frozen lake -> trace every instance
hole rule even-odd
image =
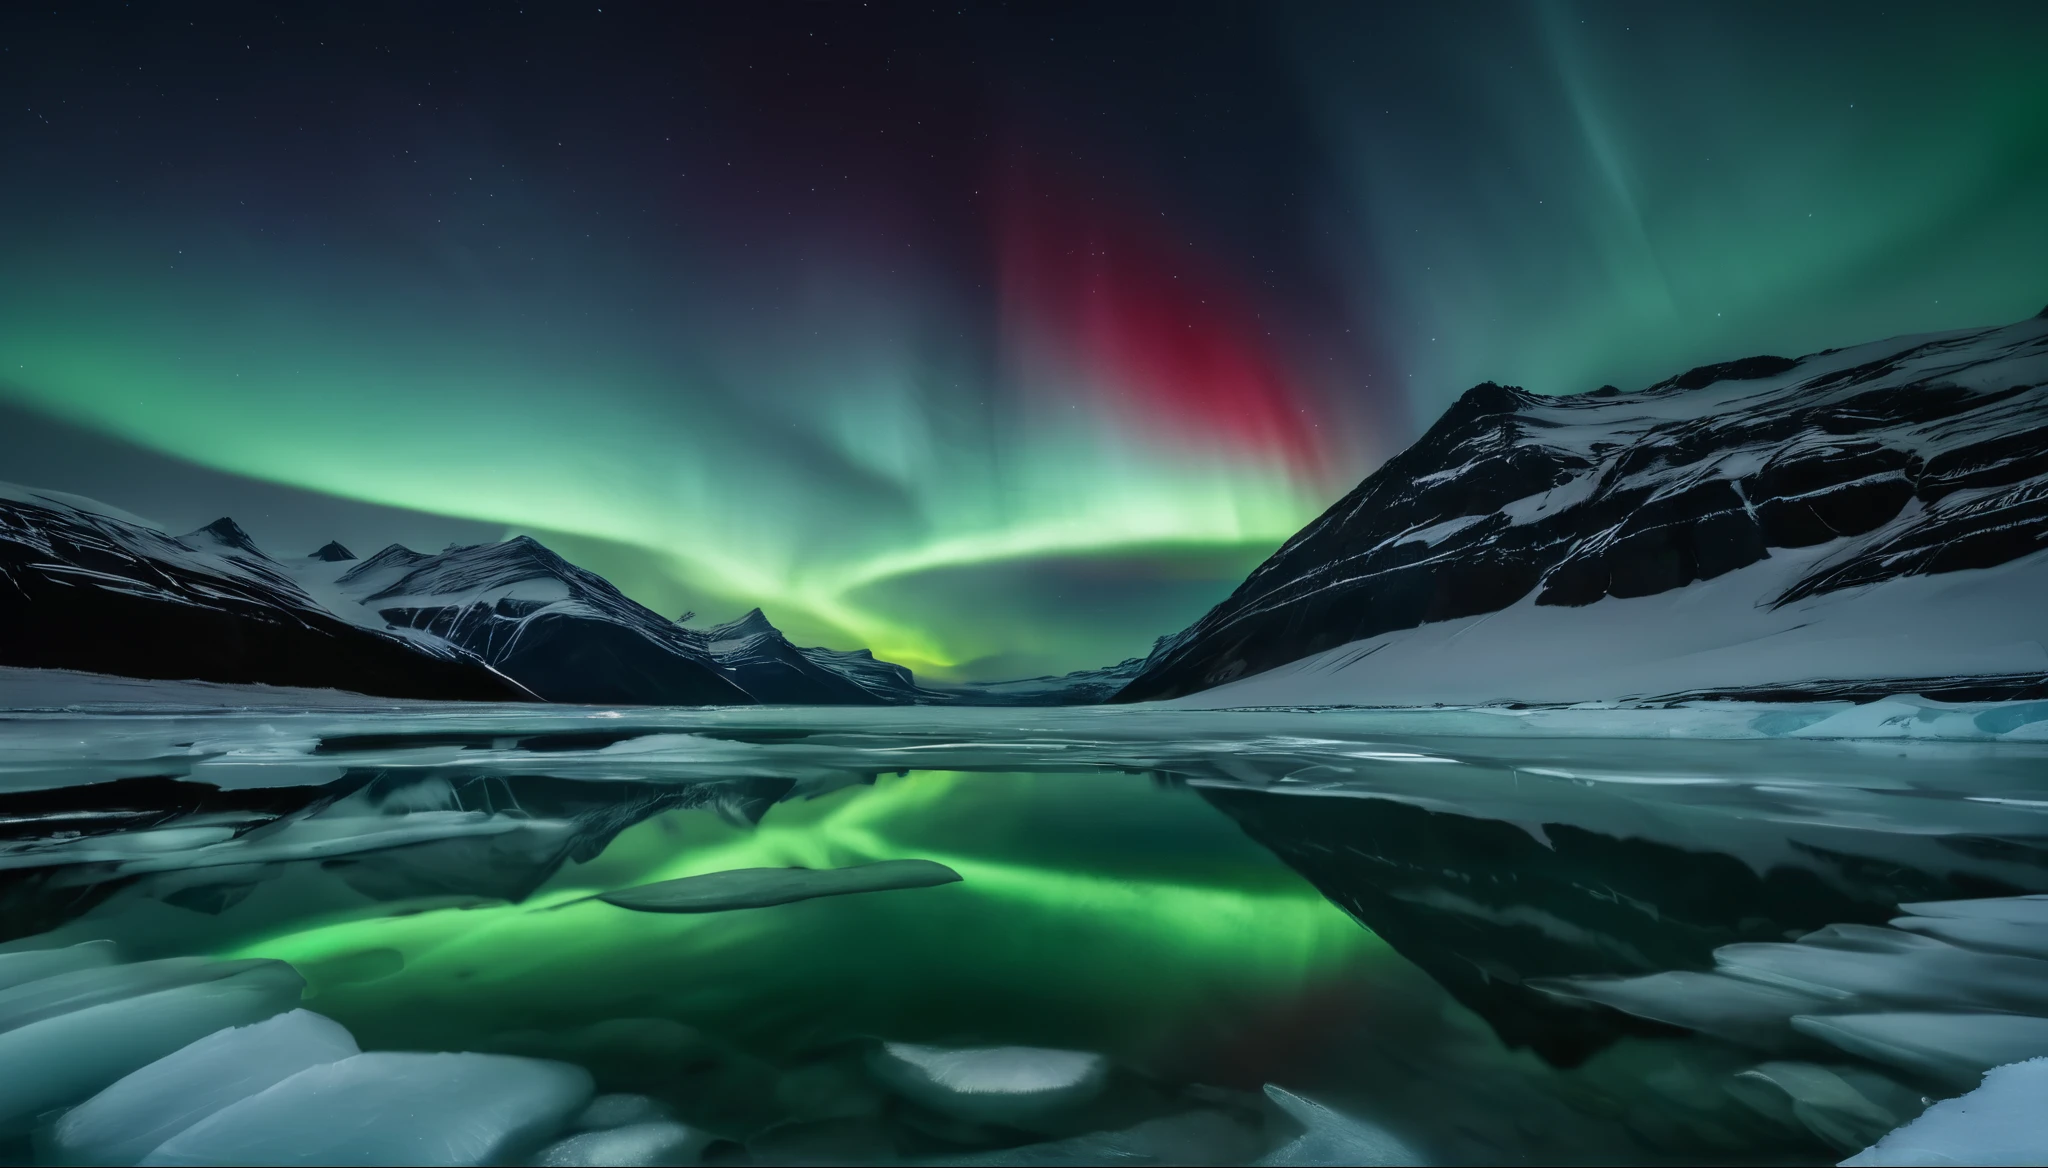
[[[191,1162],[281,1154],[374,1156],[356,1129],[381,1124],[401,1154],[559,1162],[1100,1163],[1623,1161],[1833,1163],[1995,1066],[2048,1052],[2048,871],[2048,703],[1540,710],[784,709],[673,710],[292,703],[226,712],[96,692],[65,696],[84,705],[0,714],[0,1066],[47,1068],[0,1091],[0,1119],[17,1159]],[[148,1065],[201,1036],[301,1005],[362,1049],[311,1106],[303,1077],[233,1100],[186,1100]],[[734,870],[792,869],[690,887],[692,912],[625,907],[645,885]],[[453,1095],[424,1119],[389,1094],[413,1077]],[[233,1042],[317,1045],[277,1020]],[[430,1065],[383,1052],[473,1052],[507,1057]]]

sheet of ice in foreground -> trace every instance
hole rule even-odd
[[[1596,1001],[1625,1012],[1697,1030],[1755,1049],[1785,1056],[1736,1075],[1728,1093],[1762,1113],[1803,1126],[1833,1146],[1850,1152],[1920,1113],[1928,1096],[1970,1089],[1988,1069],[2048,1055],[2048,962],[2039,932],[2048,921],[2048,897],[2025,896],[1904,904],[1890,927],[1844,924],[1819,929],[1792,943],[1746,943],[1717,948],[1713,971],[1670,971],[1645,976],[1530,979],[1543,992]],[[1868,1060],[1861,1066],[1810,1063],[1815,1040],[1839,1051],[1832,1061]],[[1965,1159],[1875,1162],[1965,1163]]]
[[[1863,1067],[1827,1066],[1791,1061],[1772,1061],[1739,1073],[1726,1087],[1730,1095],[1763,1114],[1776,1117],[1789,1126],[1803,1126],[1834,1147],[1846,1152],[1864,1147],[1898,1125],[1901,1116],[1914,1115],[1924,1103],[1916,1091]]]
[[[2039,946],[2037,922],[2048,899],[2030,896],[1911,904],[1887,927],[1848,924],[1827,926],[1790,943],[1742,943],[1718,948],[1713,971],[1673,971],[1641,976],[1531,979],[1530,985],[1547,993],[1589,999],[1638,1016],[1699,1030],[1754,1048],[1790,1051],[1805,1037],[1890,1068],[1965,1087],[1987,1068],[2048,1053],[2048,961],[2021,954]]]
[[[134,1164],[165,1141],[225,1107],[257,1093],[305,1069],[361,1053],[347,1029],[322,1016],[300,1008],[251,1025],[222,1030],[190,1044],[126,1076],[64,1115],[50,1134],[51,1149],[62,1162],[81,1164]]]
[[[256,1022],[296,1006],[305,982],[287,963],[272,961],[221,963],[227,975],[94,1004],[45,1017],[0,1034],[0,1068],[34,1068],[34,1073],[0,1074],[0,1134],[22,1132],[41,1113],[85,1099],[114,1081],[217,1030]]]
[[[218,980],[255,967],[253,962],[216,962],[204,957],[175,957],[124,965],[71,966],[0,992],[0,1030],[11,1031],[42,1020],[141,995]],[[66,949],[29,951],[54,954],[70,953],[84,946],[73,946]]]
[[[1281,1167],[1346,1165],[1397,1166],[1425,1165],[1427,1161],[1419,1152],[1388,1131],[1372,1123],[1344,1115],[1320,1104],[1268,1083],[1264,1091],[1275,1104],[1307,1129],[1303,1134],[1259,1160],[1258,1165]]]
[[[554,1061],[469,1053],[371,1052],[310,1068],[225,1108],[168,1140],[140,1162],[145,1165],[472,1165],[496,1163],[549,1137],[590,1100],[594,1087],[587,1071]]]
[[[1844,1167],[1875,1168],[1879,1166],[2036,1165],[2048,1162],[2048,1114],[2044,1114],[2043,1102],[2048,1099],[2048,1057],[1995,1068],[1986,1073],[1980,1086],[1967,1094],[1935,1104],[1914,1121],[1890,1133],[1869,1148],[1841,1162]]]
[[[1853,1054],[1959,1085],[1969,1082],[1994,1065],[2048,1055],[2048,1018],[1997,1013],[1989,1014],[1923,1012],[1794,1017],[1793,1028]]]
[[[644,912],[702,913],[771,906],[827,896],[928,887],[958,882],[963,878],[953,869],[927,859],[894,859],[831,869],[787,868],[752,868],[709,873],[607,892],[594,898],[615,906]]]
[[[1108,1060],[1092,1052],[1014,1046],[954,1049],[890,1042],[871,1053],[868,1064],[877,1077],[910,1100],[946,1114],[977,1122],[1025,1124],[1060,1110],[1088,1102],[1102,1091],[1108,1076]]]
[[[113,942],[101,940],[86,942],[55,949],[29,950],[0,954],[0,992],[33,982],[85,969],[109,966],[119,961],[118,949]]]
[[[1985,900],[1900,905],[1903,910],[1913,915],[1893,921],[1894,926],[1970,948],[2019,956],[2048,958],[2048,896],[2039,895]]]

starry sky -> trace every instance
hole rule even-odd
[[[1012,677],[1115,662],[1195,619],[1285,539],[1483,379],[1555,393],[1644,384],[1707,361],[2018,319],[2048,302],[2048,5],[1487,3],[597,5],[16,5],[0,10],[0,479],[87,494],[183,530],[231,512],[275,555],[299,555],[336,536],[363,554],[396,539],[424,549],[529,532],[663,612],[723,620],[758,604],[799,643],[870,647],[932,679]]]

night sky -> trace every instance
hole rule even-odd
[[[530,532],[660,610],[723,619],[758,604],[799,643],[870,647],[931,677],[1011,677],[1115,662],[1193,620],[1292,533],[1482,379],[1553,393],[1646,384],[1697,363],[2024,318],[2048,298],[2048,5],[1518,4],[667,5],[5,6],[0,9],[0,479],[84,493],[183,530],[231,512],[275,555],[298,555],[337,535],[363,555],[396,538],[424,549]]]

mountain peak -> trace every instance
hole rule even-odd
[[[1975,663],[2032,615],[2048,565],[2048,517],[2038,505],[2048,469],[2048,398],[2025,390],[2034,381],[2042,325],[1900,337],[1799,360],[1761,355],[1691,369],[1642,393],[1520,404],[1518,392],[1492,383],[1469,390],[1424,437],[1383,464],[1178,638],[1160,645],[1117,700],[1176,698],[1271,671],[1218,700],[1253,705],[1568,702],[1675,693],[1816,695],[1847,692],[2031,696],[2039,673],[1990,673]],[[1552,651],[1593,627],[1628,629],[1566,665]],[[1917,630],[1907,655],[1894,631],[1903,620]]]
[[[1759,355],[1731,361],[1701,366],[1652,386],[1652,390],[1672,388],[1685,390],[1698,389],[1719,381],[1740,380],[1754,380],[1772,377],[1789,370],[1799,364],[1798,360],[1772,355]]]
[[[338,582],[347,585],[370,574],[393,568],[408,567],[430,558],[426,555],[397,543],[392,543],[343,573]]]
[[[353,560],[357,558],[351,551],[337,541],[331,541],[309,554],[308,558],[328,562],[340,562]]]
[[[1488,381],[1474,386],[1463,393],[1451,408],[1463,415],[1476,416],[1514,412],[1539,399],[1521,388]]]
[[[253,540],[232,518],[224,516],[179,538],[181,542],[195,541],[212,543],[261,555]]]
[[[706,636],[713,641],[734,640],[746,637],[766,634],[780,636],[780,632],[768,619],[760,608],[756,607],[741,617],[706,630]]]

